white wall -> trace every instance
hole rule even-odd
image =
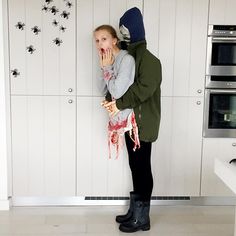
[[[0,210],[8,210],[9,208],[8,194],[7,181],[7,155],[6,128],[7,124],[6,119],[6,108],[5,89],[5,83],[4,62],[4,55],[3,34],[3,30],[2,13],[3,5],[1,0],[0,2]]]

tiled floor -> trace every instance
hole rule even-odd
[[[21,207],[13,208],[8,212],[0,211],[0,236],[61,236],[109,236],[128,235],[118,231],[118,224],[114,222],[115,215],[124,212],[125,206],[82,206],[80,207],[45,207],[35,208],[29,207],[25,208]],[[138,232],[134,235],[163,236],[233,236],[234,226],[234,207],[230,206],[152,206],[151,211],[151,230],[144,232]]]

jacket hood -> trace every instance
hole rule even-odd
[[[129,30],[130,36],[130,42],[132,43],[140,41],[145,40],[145,32],[142,14],[141,13],[137,6],[126,11],[120,19],[119,26],[123,25]]]

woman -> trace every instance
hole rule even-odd
[[[128,89],[134,80],[135,67],[135,63],[133,57],[129,55],[127,51],[119,49],[118,45],[118,38],[115,30],[112,26],[108,25],[101,25],[94,30],[94,36],[99,57],[101,72],[100,76],[98,79],[100,83],[100,87],[104,94],[110,97],[110,100],[117,99],[121,97]],[[111,145],[115,147],[116,151],[116,158],[118,158],[120,148],[122,144],[122,139],[126,131],[129,131],[129,135],[132,140],[133,145],[133,149],[139,148],[139,144],[138,131],[134,113],[132,108],[127,108],[116,114],[110,117],[108,126],[109,136],[109,152]],[[109,101],[105,101],[101,104],[104,105]],[[111,157],[111,151],[108,156]]]

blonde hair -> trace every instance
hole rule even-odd
[[[111,34],[112,38],[113,38],[117,39],[117,43],[120,41],[118,37],[115,28],[110,25],[101,25],[97,27],[94,31],[94,33],[101,30],[105,30]]]

